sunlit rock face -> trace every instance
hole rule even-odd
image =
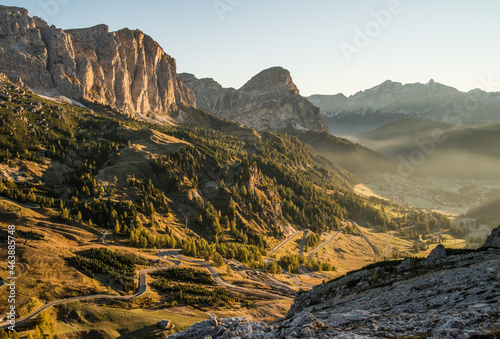
[[[301,96],[299,90],[293,82],[289,71],[280,67],[274,67],[265,70],[256,75],[238,90],[231,88],[224,88],[213,79],[197,79],[193,74],[180,74],[181,79],[195,94],[197,102],[197,107],[219,117],[231,120],[253,128],[274,131],[281,131],[291,128],[297,130],[305,130],[328,131],[326,123],[318,108]]]
[[[183,105],[195,106],[194,94],[177,78],[175,59],[166,54],[156,41],[140,31],[125,29],[111,33],[106,25],[74,30],[63,30],[49,25],[39,18],[31,17],[26,9],[0,6],[0,71],[13,79],[20,78],[23,83],[38,93],[51,96],[61,95],[78,100],[84,99],[112,106],[124,112],[134,114],[162,115],[171,113]]]

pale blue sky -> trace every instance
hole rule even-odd
[[[226,87],[240,87],[255,74],[268,67],[279,65],[289,69],[295,82],[303,95],[344,93],[351,94],[378,84],[388,79],[405,83],[426,82],[430,79],[467,91],[475,87],[500,91],[498,85],[487,88],[481,84],[481,79],[491,79],[500,82],[500,0],[469,1],[461,0],[307,0],[149,0],[137,1],[85,0],[3,0],[1,4],[26,7],[32,15],[42,16],[51,24],[61,28],[80,28],[105,23],[113,30],[127,27],[144,31],[160,43],[166,52],[176,58],[179,72],[190,72],[199,77],[212,77]],[[400,3],[383,25],[377,22],[371,12],[387,11],[393,1]],[[356,28],[372,35],[366,45],[355,44]],[[342,51],[347,45],[351,45],[350,63]]]

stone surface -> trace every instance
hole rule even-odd
[[[498,226],[498,227],[492,230],[490,234],[486,240],[485,245],[484,243],[483,247],[491,247],[500,248],[500,226]]]
[[[221,323],[218,317],[214,315],[212,315],[209,317],[209,321],[211,325],[215,326],[219,326]]]
[[[19,77],[29,87],[37,93],[52,96],[62,95],[77,100],[85,99],[114,107],[126,113],[148,115],[167,115],[184,105],[195,106],[194,94],[177,78],[175,59],[166,54],[156,41],[139,30],[123,29],[112,33],[105,24],[89,28],[72,30],[62,30],[48,24],[40,19],[30,17],[27,10],[23,8],[0,6],[0,71],[12,79]]]
[[[212,79],[197,79],[194,75],[183,73],[179,75],[181,79],[195,94],[198,108],[217,116],[237,122],[252,128],[274,131],[281,131],[291,128],[297,130],[306,130],[329,131],[325,121],[318,108],[301,96],[297,87],[293,82],[289,71],[280,67],[273,67],[260,72],[239,89],[225,88]]]
[[[445,247],[441,244],[440,244],[434,248],[428,256],[428,258],[426,259],[432,260],[436,260],[445,259],[447,256]]]

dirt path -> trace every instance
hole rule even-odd
[[[390,246],[390,241],[394,234],[395,233],[391,233],[386,239],[385,241],[387,248],[387,249],[383,254],[382,256],[385,257],[387,257],[393,249],[391,245]]]

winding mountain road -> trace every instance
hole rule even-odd
[[[128,300],[139,297],[147,292],[147,274],[172,268],[180,265],[182,260],[201,265],[208,269],[216,282],[220,285],[226,288],[231,289],[250,295],[273,299],[277,299],[293,300],[292,297],[280,295],[262,291],[258,291],[243,287],[237,286],[227,283],[211,265],[203,261],[188,258],[179,254],[180,250],[160,250],[159,257],[173,263],[171,265],[156,267],[145,269],[139,271],[139,277],[138,290],[135,294],[122,296],[118,295],[101,294],[81,296],[57,300],[48,303],[26,316],[20,319],[16,319],[16,325],[32,319],[45,310],[58,305],[76,301],[95,300],[99,299],[118,300]],[[296,292],[283,284],[274,282],[263,282],[272,287],[283,289],[287,294],[294,295]],[[102,245],[117,247],[106,243],[106,238],[108,231],[104,230],[102,238]],[[301,230],[290,237],[284,242],[274,250],[278,249],[296,236]],[[7,320],[0,323],[0,327],[7,327],[11,325]],[[23,263],[23,269],[22,274],[27,269]],[[168,256],[176,259],[165,258]]]
[[[391,233],[386,239],[385,241],[387,248],[387,249],[383,254],[382,256],[385,257],[387,257],[393,249],[391,245],[390,246],[390,241],[394,234],[395,233]]]
[[[290,241],[296,237],[299,233],[304,232],[302,231],[297,231],[292,235],[290,236],[285,240],[277,246],[271,251],[269,252],[269,256],[271,256],[275,253],[282,247],[288,243]]]
[[[128,300],[138,297],[145,293],[147,290],[147,274],[162,270],[168,269],[176,266],[180,265],[181,261],[173,261],[172,260],[173,264],[165,266],[157,267],[146,269],[139,271],[139,286],[138,290],[135,294],[122,296],[103,294],[81,296],[58,300],[50,302],[46,304],[37,310],[22,318],[16,321],[16,325],[20,324],[33,318],[43,311],[51,307],[71,302],[78,301],[101,299]],[[6,327],[11,325],[6,321],[0,323],[0,327]]]
[[[208,269],[211,274],[216,282],[220,285],[229,289],[235,290],[244,293],[248,295],[273,299],[278,299],[293,300],[293,298],[272,293],[263,291],[258,291],[243,287],[233,285],[223,280],[221,276],[211,265],[204,261],[189,258],[179,254],[179,250],[166,250],[158,255],[163,258],[171,257],[193,263],[201,265]]]
[[[289,276],[296,285],[301,285],[308,288],[312,287],[317,285],[318,284],[313,284],[300,281],[296,276],[297,275],[289,274],[288,272],[287,276]]]
[[[346,227],[342,227],[326,242],[320,245],[309,252],[308,251],[308,256],[310,256],[316,252],[320,250],[331,243],[345,228]]]
[[[33,318],[43,311],[51,307],[71,302],[78,301],[102,299],[125,300],[129,300],[140,296],[147,292],[147,274],[172,268],[180,265],[182,261],[176,260],[168,260],[172,262],[171,265],[156,267],[145,269],[139,271],[139,277],[138,290],[135,294],[122,296],[116,295],[102,294],[81,296],[58,300],[50,302],[28,315],[16,321],[16,325],[29,320]],[[113,246],[106,243],[105,238],[109,231],[105,230],[104,231],[102,239],[102,243],[107,246]],[[0,327],[6,327],[11,325],[6,321],[0,323]],[[23,268],[22,274],[26,270],[26,266],[23,263]]]

